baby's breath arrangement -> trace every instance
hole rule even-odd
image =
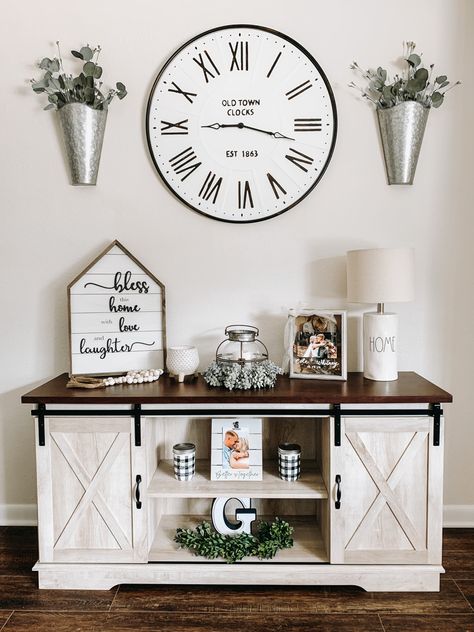
[[[450,85],[446,75],[435,76],[433,63],[429,66],[429,70],[422,64],[422,54],[418,55],[414,52],[416,46],[413,41],[404,42],[403,58],[406,63],[406,69],[401,75],[397,74],[391,79],[385,69],[379,66],[376,70],[363,70],[355,60],[349,67],[359,73],[368,82],[368,86],[363,88],[351,81],[348,86],[361,91],[362,96],[374,104],[378,108],[387,109],[407,101],[415,101],[427,108],[439,108],[444,100],[444,94],[462,82],[458,81]]]
[[[276,383],[277,375],[284,373],[281,368],[269,360],[249,365],[241,365],[237,363],[219,363],[215,361],[211,364],[203,374],[205,381],[211,386],[218,387],[223,386],[230,390],[239,389],[244,390],[273,387]]]
[[[256,535],[242,533],[234,536],[221,534],[215,531],[209,522],[202,521],[195,529],[188,529],[178,528],[174,540],[183,548],[189,548],[194,554],[210,559],[222,558],[228,563],[235,563],[247,556],[256,556],[260,559],[272,559],[279,550],[293,547],[293,529],[286,521],[276,518],[274,522],[263,521],[259,523]]]
[[[49,102],[44,109],[59,109],[70,103],[83,103],[96,110],[106,110],[112,99],[116,96],[121,100],[127,95],[127,91],[123,83],[117,81],[115,89],[103,90],[103,83],[101,79],[103,70],[98,62],[101,51],[100,45],[92,49],[89,45],[83,46],[79,51],[71,50],[72,55],[83,62],[81,72],[76,76],[65,72],[59,44],[57,40],[57,57],[50,58],[44,57],[37,66],[44,72],[42,78],[38,80],[34,79],[30,80],[33,91],[38,94],[45,93]]]

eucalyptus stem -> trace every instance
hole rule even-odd
[[[105,110],[116,95],[121,100],[128,94],[124,83],[117,82],[116,87],[104,92],[102,90],[103,82],[98,80],[102,75],[102,69],[98,63],[101,47],[92,48],[88,45],[84,46],[78,51],[71,51],[72,55],[83,62],[82,68],[78,75],[66,74],[64,67],[59,41],[55,41],[59,57],[51,59],[47,57],[43,58],[39,64],[39,68],[45,72],[40,80],[31,80],[31,85],[34,92],[39,94],[44,93],[48,99],[48,105],[43,109],[59,109],[69,103],[83,103],[97,110]]]
[[[443,96],[455,86],[462,82],[458,81],[442,92],[441,88],[448,84],[445,76],[441,75],[433,81],[433,74],[434,64],[429,65],[429,71],[423,64],[422,59],[423,55],[415,53],[416,44],[412,41],[404,41],[402,50],[406,65],[400,75],[396,74],[392,80],[386,70],[379,66],[376,70],[363,70],[355,60],[349,67],[360,74],[369,84],[365,90],[353,82],[349,83],[350,87],[358,89],[363,97],[372,102],[377,108],[386,109],[393,107],[397,104],[412,101],[416,102],[427,108],[437,108],[444,102]]]

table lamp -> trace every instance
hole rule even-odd
[[[384,303],[412,301],[414,297],[414,250],[409,248],[378,249],[351,250],[347,252],[347,294],[348,302],[361,303],[377,303],[377,312],[365,313],[363,319],[363,343],[364,377],[379,381],[390,381],[398,379],[397,365],[398,329],[398,316],[394,313],[384,311]]]

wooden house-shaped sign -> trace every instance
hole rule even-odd
[[[118,241],[114,241],[68,285],[70,348],[70,375],[111,375],[139,369],[164,368],[166,343],[165,286],[153,275]]]

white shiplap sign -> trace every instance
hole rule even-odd
[[[70,337],[70,375],[107,375],[124,372],[135,369],[164,368],[164,352],[166,348],[165,303],[165,286],[155,277],[124,247],[118,241],[114,242],[68,286]]]

